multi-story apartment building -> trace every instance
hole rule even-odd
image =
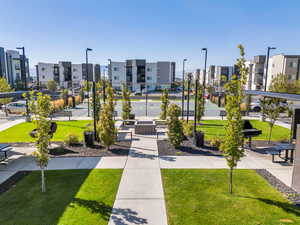
[[[300,55],[289,55],[280,54],[272,56],[269,59],[268,75],[267,80],[267,90],[269,90],[269,87],[273,78],[275,77],[279,74],[284,74],[288,75],[289,79],[292,80],[299,80],[300,76]]]
[[[92,80],[98,81],[101,76],[100,65],[98,64],[92,65],[94,64],[88,64],[88,79],[87,75],[86,63],[78,64],[73,64],[70,62],[63,61],[65,62],[60,62],[56,64],[54,63],[38,63],[38,72],[40,84],[43,86],[45,86],[49,80],[53,80],[57,82],[60,87],[68,88],[71,87],[78,87],[82,85],[85,80],[94,81]]]
[[[0,47],[0,77],[3,77],[7,79],[7,73],[6,62],[6,58],[4,48]]]
[[[226,82],[231,79],[232,76],[235,72],[234,66],[222,66],[210,65],[207,71],[206,78],[206,85],[210,85],[216,87],[223,87]],[[203,69],[200,73],[200,80],[202,80],[203,74]]]
[[[124,62],[110,62],[110,79],[112,82],[112,86],[116,89],[120,89],[123,83],[127,84],[129,88],[133,91],[142,91],[145,87],[148,91],[158,89],[170,88],[175,79],[175,62],[166,62],[161,61],[154,63],[148,63],[144,60],[134,59],[136,60],[127,60]]]
[[[257,55],[259,56],[254,56],[254,59],[252,60],[246,61],[246,66],[248,69],[248,73],[247,82],[245,88],[249,90],[263,90],[264,88],[264,69],[265,65],[266,57],[265,55]]]

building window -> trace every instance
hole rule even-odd
[[[147,80],[151,80],[151,77],[147,76]]]
[[[77,79],[78,77],[77,76],[73,76],[73,79]]]
[[[43,71],[45,71],[45,68],[43,67],[40,69]]]
[[[45,79],[45,76],[43,74],[42,79]]]
[[[73,72],[76,72],[78,70],[75,68],[73,68]]]
[[[147,72],[152,72],[152,68],[147,68]]]
[[[114,80],[118,80],[118,77],[116,76],[114,76]]]
[[[114,71],[118,71],[118,67],[114,67],[113,69]]]

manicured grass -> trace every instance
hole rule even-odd
[[[197,128],[205,133],[205,139],[208,140],[212,139],[214,137],[223,138],[225,134],[224,125],[228,122],[225,120],[205,120],[200,122],[204,124],[202,125]],[[257,129],[262,130],[262,134],[259,136],[252,138],[255,140],[268,140],[269,130],[269,125],[267,122],[263,122],[258,120],[252,120],[250,121],[253,127]],[[290,135],[290,130],[286,128],[280,126],[274,125],[271,140],[275,141],[288,140]]]
[[[33,172],[19,182],[15,187],[0,195],[0,213],[1,211],[0,222],[1,225],[27,224],[34,225],[48,224],[75,225],[107,225],[109,219],[121,176],[122,170],[100,170],[80,170],[46,171],[46,193],[40,192],[40,171]]]
[[[228,171],[224,169],[163,169],[162,172],[169,225],[235,225],[239,224],[244,225],[256,225],[260,224],[267,225],[292,224],[300,224],[300,208],[295,207],[290,203],[253,170],[234,170],[234,192],[232,196],[228,192]]]
[[[35,127],[35,123],[33,122],[25,122],[20,124],[19,124],[1,132],[0,133],[0,142],[4,143],[21,142],[33,142],[36,140],[32,138],[31,138],[29,134]],[[70,133],[74,133],[79,135],[80,139],[83,139],[83,131],[87,128],[85,124],[92,124],[92,121],[84,121],[80,120],[78,121],[55,121],[57,124],[57,130],[53,137],[50,141],[63,141],[67,134]]]

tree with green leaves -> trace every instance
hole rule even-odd
[[[225,86],[227,103],[225,107],[227,112],[227,122],[225,126],[225,132],[224,139],[220,147],[223,154],[226,159],[229,170],[229,191],[232,195],[233,170],[237,165],[238,161],[244,156],[243,143],[243,132],[242,134],[243,126],[243,122],[240,107],[244,97],[244,85],[245,87],[248,71],[245,65],[244,51],[244,47],[241,45],[237,46],[240,50],[240,58],[238,59],[236,64],[240,72],[240,76],[233,75],[231,80],[227,82]]]
[[[106,87],[107,100],[107,104],[108,104],[112,115],[114,115],[115,104],[117,103],[115,103],[114,94],[114,90],[109,82]]]
[[[13,90],[10,86],[7,81],[4,77],[0,77],[0,92],[12,92]],[[0,104],[7,104],[12,101],[12,98],[1,98],[0,100]]]
[[[204,115],[205,105],[205,100],[203,94],[203,86],[201,85],[199,85],[199,89],[197,93],[197,106],[196,121],[200,122],[203,115]]]
[[[131,109],[130,93],[131,95],[131,93],[126,84],[123,83],[122,86],[122,119],[124,120],[128,120],[131,112],[132,107]]]
[[[270,131],[269,129],[269,134],[268,143],[270,143],[271,139],[272,131],[275,123],[278,119],[280,115],[281,108],[280,103],[280,99],[278,98],[269,98],[267,97],[262,100],[265,107],[265,113],[266,117],[270,120],[267,121],[269,125]]]
[[[166,120],[167,116],[167,112],[170,101],[169,102],[169,97],[168,90],[166,89],[164,89],[162,94],[161,97],[161,108],[160,119],[165,120]]]
[[[68,104],[68,89],[63,89],[60,94],[61,99],[65,100],[64,101],[64,106],[65,108]]]
[[[33,154],[35,157],[37,163],[41,170],[41,188],[42,192],[46,192],[45,176],[44,171],[48,164],[49,157],[48,152],[48,147],[50,143],[51,136],[49,134],[51,121],[47,119],[51,110],[51,97],[47,95],[43,95],[42,93],[37,93],[36,101],[33,92],[31,92],[30,100],[29,104],[31,112],[33,112],[35,116],[36,132],[36,144],[37,150]]]
[[[168,108],[167,113],[168,118],[167,120],[168,132],[168,137],[170,142],[175,148],[179,147],[182,142],[184,137],[183,132],[182,122],[179,119],[180,114],[181,116],[181,111],[180,107],[175,104],[171,104]]]
[[[58,87],[57,83],[53,80],[49,80],[46,85],[47,89],[51,92],[53,92],[57,91],[57,87]]]
[[[101,110],[101,114],[100,119],[98,123],[98,131],[97,131],[99,139],[107,148],[108,151],[110,147],[110,146],[115,143],[116,138],[117,134],[116,132],[115,123],[113,119],[113,115],[111,111],[111,108],[108,102],[106,102],[103,106]]]
[[[300,84],[299,80],[292,80],[288,75],[284,74],[280,73],[282,74],[279,74],[273,78],[270,85],[269,90],[273,92],[287,93],[292,94],[299,94],[300,92]]]

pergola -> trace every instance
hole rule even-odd
[[[272,92],[258,91],[250,90],[246,90],[245,93],[247,95],[257,95],[265,97],[279,98],[284,99],[295,101],[300,101],[300,95],[298,94],[292,94],[284,93]]]

